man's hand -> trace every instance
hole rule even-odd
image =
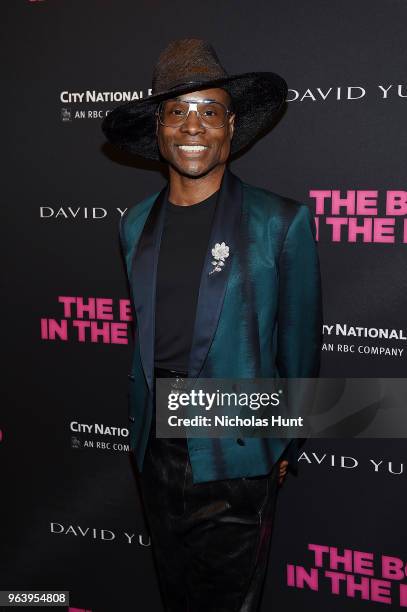
[[[281,486],[287,473],[288,461],[286,460],[282,460],[279,465],[279,475],[278,484]]]

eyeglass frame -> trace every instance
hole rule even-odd
[[[191,111],[196,112],[197,116],[199,116],[200,122],[203,127],[210,129],[220,129],[224,128],[227,122],[227,119],[230,114],[233,114],[233,111],[217,100],[212,99],[196,100],[182,100],[178,97],[161,101],[155,113],[158,118],[160,125],[167,127],[177,128],[185,124],[188,118]],[[184,119],[180,124],[176,126],[172,126],[165,124],[161,121],[160,114],[160,110],[165,102],[169,101],[174,100],[186,103],[188,104],[188,111]],[[216,103],[221,105],[226,111],[226,115],[224,123],[220,126],[217,127],[205,125],[201,116],[197,108],[199,104],[203,104],[206,103]]]

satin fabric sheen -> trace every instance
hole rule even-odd
[[[293,200],[243,182],[229,171],[225,169],[212,227],[207,256],[202,272],[188,373],[191,378],[313,378],[318,376],[322,339],[322,310],[319,263],[315,235],[315,223],[307,206]],[[165,216],[165,201],[168,185],[163,190],[129,209],[121,219],[120,232],[134,306],[135,328],[135,342],[129,389],[130,445],[141,472],[153,416],[154,310],[157,262]],[[218,439],[188,438],[188,447],[194,482],[206,482],[222,479],[266,475],[285,452],[292,468],[297,464],[297,441],[277,438],[246,438],[240,444],[229,438]],[[221,272],[213,274],[211,247],[222,242],[229,246],[230,253]]]

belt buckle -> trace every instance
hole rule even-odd
[[[182,390],[186,388],[186,381],[185,377],[182,377],[178,375],[177,375],[171,380],[175,381],[171,383],[170,387],[179,393]]]

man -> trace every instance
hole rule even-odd
[[[112,111],[103,122],[103,130],[111,143],[148,159],[165,159],[170,180],[164,189],[127,210],[121,221],[120,232],[131,289],[135,318],[135,347],[130,378],[129,407],[131,445],[139,470],[140,482],[164,604],[169,612],[253,612],[259,608],[267,562],[273,514],[278,486],[286,475],[287,462],[295,460],[296,441],[266,438],[156,439],[153,419],[155,406],[154,385],[156,377],[233,378],[314,377],[318,374],[322,324],[319,268],[312,217],[305,205],[243,182],[226,167],[230,156],[245,147],[272,125],[288,93],[285,81],[275,73],[250,73],[228,76],[209,43],[194,38],[172,42],[161,54],[153,72],[153,95],[146,100],[124,104]]]

